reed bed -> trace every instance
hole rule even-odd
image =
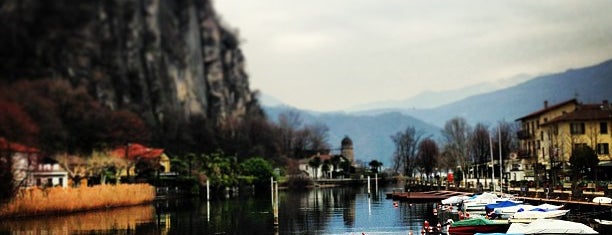
[[[98,209],[142,204],[153,201],[155,194],[155,190],[151,185],[145,184],[121,184],[119,185],[101,185],[90,187],[68,188],[55,187],[51,188],[30,188],[21,190],[15,198],[10,202],[4,205],[0,206],[0,217],[15,217],[61,213],[66,213]]]

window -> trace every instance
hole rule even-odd
[[[605,154],[605,155],[609,154],[609,144],[607,143],[598,143],[597,146],[597,154]]]
[[[580,134],[584,134],[585,132],[585,124],[582,122],[578,123],[570,123],[570,128],[571,134],[575,135]]]
[[[608,127],[607,122],[601,122],[600,125],[600,134],[607,134],[608,132]]]

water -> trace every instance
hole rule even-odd
[[[279,222],[278,228],[274,228],[269,195],[265,195],[208,202],[188,199],[158,201],[151,205],[112,209],[58,216],[52,216],[0,221],[0,234],[363,234],[407,234],[411,230],[418,235],[424,220],[428,220],[433,224],[437,223],[430,204],[416,204],[400,203],[396,208],[391,200],[385,199],[385,193],[395,189],[389,188],[383,189],[369,197],[365,188],[320,188],[302,192],[280,191]]]

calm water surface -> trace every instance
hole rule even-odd
[[[173,200],[159,201],[151,205],[105,210],[61,216],[42,217],[0,221],[0,234],[362,234],[407,234],[411,229],[416,235],[420,231],[423,221],[427,219],[434,224],[437,222],[431,210],[432,204],[416,204],[400,203],[398,207],[394,207],[393,201],[385,199],[384,192],[401,189],[386,188],[374,193],[369,197],[365,188],[324,188],[299,192],[287,191],[280,191],[279,227],[274,229],[270,195],[265,195],[207,202],[198,200]]]

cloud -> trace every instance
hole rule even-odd
[[[333,110],[373,101],[402,99],[426,90],[444,90],[458,88],[481,82],[508,78],[520,73],[537,74],[563,71],[568,68],[587,66],[612,58],[612,33],[612,2],[603,0],[587,1],[446,1],[362,0],[260,0],[256,1],[216,0],[216,10],[229,24],[239,29],[246,43],[242,46],[245,52],[252,86],[298,107],[319,110]]]

